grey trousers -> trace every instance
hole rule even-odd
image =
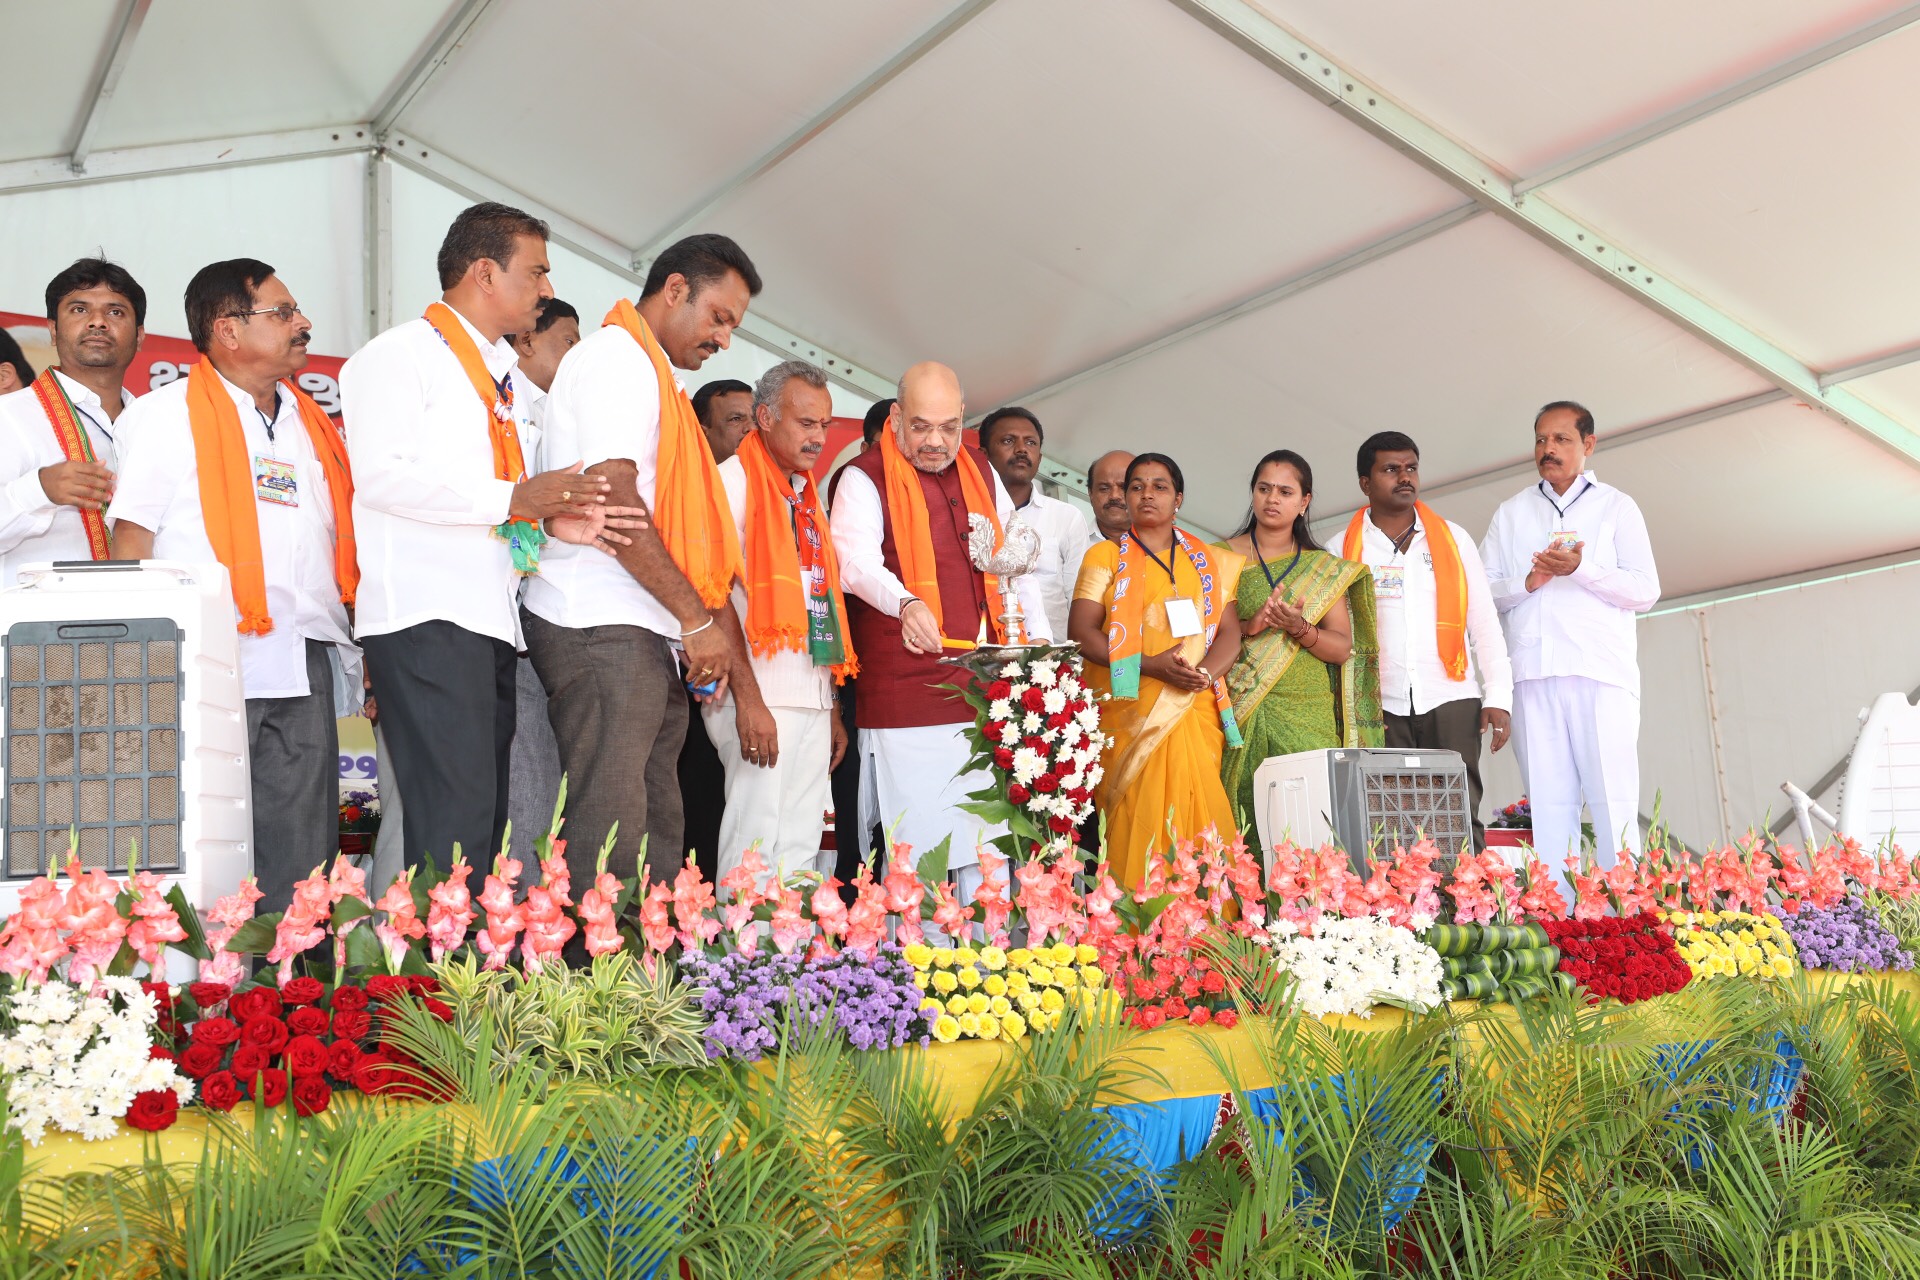
[[[683,864],[683,811],[676,766],[688,723],[688,704],[673,653],[665,638],[637,626],[558,627],[523,609],[522,618],[531,660],[548,695],[548,714],[568,784],[566,855],[576,893],[590,885],[599,848],[617,821],[619,832],[607,868],[624,881],[636,878],[644,838],[647,864],[656,877],[671,878]]]
[[[1384,746],[1401,750],[1453,750],[1464,760],[1468,787],[1473,847],[1476,851],[1484,848],[1484,826],[1481,820],[1482,783],[1480,773],[1481,738],[1479,720],[1483,705],[1481,699],[1460,699],[1435,706],[1425,713],[1406,716],[1384,713]]]
[[[511,844],[515,855],[525,862],[527,875],[534,877],[532,859],[538,839],[549,829],[561,781],[562,772],[557,744],[549,721],[547,694],[530,660],[523,656],[517,660],[515,735],[512,743],[509,779],[509,816],[512,826]],[[576,882],[575,896],[590,886]]]
[[[309,693],[303,697],[246,699],[250,758],[254,872],[262,897],[256,907],[259,914],[284,911],[290,905],[294,884],[323,864],[330,867],[339,850],[339,757],[332,659],[328,644],[310,638],[304,642]]]

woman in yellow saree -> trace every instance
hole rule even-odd
[[[1239,648],[1239,619],[1232,600],[1242,557],[1205,544],[1174,527],[1185,485],[1180,469],[1169,457],[1150,453],[1135,458],[1126,472],[1131,528],[1119,543],[1101,540],[1084,557],[1069,614],[1069,633],[1087,660],[1088,683],[1111,698],[1101,704],[1101,730],[1111,738],[1094,800],[1106,818],[1106,855],[1116,881],[1130,887],[1139,882],[1149,850],[1166,850],[1173,840],[1191,838],[1211,824],[1230,839],[1234,821],[1220,774],[1221,755],[1233,728],[1223,679]]]
[[[1257,816],[1253,774],[1267,757],[1333,747],[1383,745],[1383,722],[1379,697],[1378,646],[1372,576],[1366,566],[1331,555],[1313,539],[1306,516],[1312,500],[1312,470],[1303,457],[1290,450],[1276,450],[1262,459],[1253,476],[1251,508],[1245,529],[1223,545],[1245,557],[1235,590],[1243,635],[1241,650],[1226,679],[1243,745],[1224,752],[1223,779],[1239,823],[1251,828]]]

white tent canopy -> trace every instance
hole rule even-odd
[[[1165,448],[1185,464],[1193,519],[1221,532],[1237,521],[1253,460],[1284,444],[1313,460],[1327,526],[1353,507],[1352,451],[1372,431],[1400,428],[1421,442],[1429,499],[1473,531],[1528,478],[1531,412],[1550,398],[1582,399],[1601,424],[1596,472],[1636,496],[1647,516],[1669,600],[1694,605],[1645,624],[1646,777],[1686,839],[1718,839],[1758,818],[1787,776],[1811,785],[1847,748],[1854,709],[1885,688],[1911,688],[1920,573],[1900,570],[1714,607],[1761,586],[1914,560],[1920,537],[1920,261],[1907,241],[1920,178],[1908,133],[1920,63],[1920,8],[1876,0],[1719,0],[1709,4],[1242,0],[736,0],[722,7],[581,0],[261,5],[238,0],[73,0],[8,13],[14,111],[0,122],[0,309],[30,310],[47,276],[75,255],[104,247],[148,284],[155,332],[184,333],[178,290],[202,262],[246,253],[276,263],[318,325],[316,347],[342,353],[431,298],[438,235],[465,199],[501,197],[548,217],[556,229],[555,285],[590,318],[633,284],[652,252],[689,229],[724,230],[745,244],[768,280],[741,345],[697,375],[747,376],[794,352],[828,364],[854,413],[914,359],[941,358],[962,372],[974,413],[1017,400],[1046,421],[1050,456],[1074,470],[1108,447]],[[1752,682],[1721,671],[1732,646],[1751,647]]]

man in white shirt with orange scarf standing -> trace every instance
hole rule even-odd
[[[677,764],[690,714],[683,684],[717,693],[734,671],[738,655],[715,611],[731,616],[729,593],[742,568],[739,542],[707,437],[672,366],[692,371],[727,346],[761,279],[741,247],[722,235],[695,235],[669,246],[653,263],[637,304],[624,300],[567,355],[551,387],[546,429],[548,457],[582,457],[614,481],[614,500],[649,508],[652,522],[612,559],[574,547],[558,547],[540,576],[528,584],[523,615],[531,658],[549,697],[549,715],[568,780],[567,857],[576,885],[591,882],[596,853],[617,822],[619,835],[608,868],[625,881],[636,874],[642,849],[653,873],[670,878],[683,863],[682,810]]]
[[[821,852],[821,820],[832,806],[830,774],[846,752],[848,738],[835,704],[835,687],[858,669],[825,509],[812,476],[834,416],[826,373],[803,360],[780,363],[762,375],[754,394],[752,426],[719,471],[741,544],[744,571],[722,620],[747,660],[737,663],[725,694],[702,705],[702,716],[725,772],[725,809],[720,831],[718,867],[722,876],[738,865],[747,847],[757,844],[776,882],[799,870],[834,875],[834,851]]]
[[[1611,867],[1620,851],[1640,850],[1638,750],[1640,710],[1636,614],[1652,608],[1661,591],[1644,519],[1633,499],[1584,470],[1596,442],[1593,415],[1580,404],[1559,400],[1540,409],[1534,423],[1534,456],[1540,481],[1499,506],[1481,548],[1494,599],[1502,614],[1515,676],[1515,741],[1532,808],[1534,849],[1550,867],[1581,853],[1581,801],[1592,814],[1599,864]]]
[[[1501,751],[1509,738],[1513,680],[1504,637],[1477,548],[1466,531],[1418,500],[1420,458],[1417,443],[1401,432],[1377,432],[1360,446],[1356,459],[1359,484],[1370,505],[1354,515],[1344,535],[1342,558],[1367,564],[1372,569],[1379,634],[1380,686],[1387,748],[1455,751],[1465,763],[1473,849],[1482,847],[1480,754],[1482,734],[1490,734],[1492,751]]]
[[[539,571],[543,554],[565,539],[610,548],[626,541],[609,527],[605,479],[581,474],[581,462],[529,476],[511,374],[517,357],[504,335],[532,330],[550,289],[546,224],[515,208],[489,202],[467,208],[451,225],[437,256],[443,296],[420,317],[377,336],[346,363],[341,376],[347,443],[355,478],[355,515],[363,574],[356,619],[403,809],[406,862],[417,866],[429,852],[444,870],[456,844],[470,861],[483,864],[497,846],[508,821],[510,749],[516,712],[516,651],[522,642],[516,605],[521,578]]]
[[[57,362],[19,390],[0,397],[0,588],[16,586],[19,569],[28,563],[111,559],[105,509],[112,496],[118,462],[118,418],[134,398],[122,385],[142,339],[146,302],[144,290],[121,266],[101,259],[79,259],[47,285],[45,300]]]
[[[312,327],[271,265],[245,258],[211,264],[193,276],[184,296],[190,336],[203,357],[182,378],[136,401],[121,418],[125,446],[118,489],[110,509],[116,557],[222,564],[227,572],[237,618],[250,750],[254,864],[263,912],[286,910],[296,883],[338,850],[338,717],[359,706],[361,656],[349,637],[349,615],[358,579],[351,482],[344,442],[330,417],[292,381],[305,364]]]

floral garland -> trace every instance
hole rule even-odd
[[[1027,651],[985,650],[967,665],[979,678],[979,686],[955,685],[974,710],[977,719],[971,735],[974,751],[966,770],[988,769],[992,782],[969,797],[968,809],[987,821],[1008,823],[1009,833],[996,842],[1011,861],[1052,861],[1075,847],[1077,830],[1094,812],[1093,793],[1103,777],[1101,757],[1106,741],[1100,730],[1099,711],[1085,682],[1083,660],[1073,646],[1041,646]]]
[[[154,1131],[172,1125],[179,1106],[192,1101],[195,1087],[166,1058],[153,1056],[151,1046],[162,1008],[152,992],[130,977],[106,977],[84,989],[56,978],[12,992],[8,1002],[14,1030],[0,1039],[0,1068],[10,1076],[6,1089],[9,1126],[19,1131],[29,1145],[39,1145],[49,1128],[96,1140],[113,1137],[122,1118],[135,1128]]]
[[[1629,1004],[1682,989],[1693,976],[1692,968],[1681,956],[1672,937],[1652,913],[1644,913],[1628,918],[1546,921],[1541,923],[1553,945],[1560,950],[1559,972],[1571,978],[1596,998],[1605,997]]]

